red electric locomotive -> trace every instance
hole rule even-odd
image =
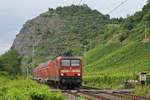
[[[77,57],[57,57],[57,58],[51,61],[46,62],[48,63],[41,64],[36,68],[34,69],[33,74],[33,79],[40,81],[45,81],[49,84],[53,84],[57,85],[61,88],[66,88],[64,89],[72,88],[76,88],[80,87],[82,80],[82,62],[81,58]]]

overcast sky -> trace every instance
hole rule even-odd
[[[59,6],[65,6],[73,4],[79,4],[80,0],[0,0],[0,54],[1,54],[8,50],[12,44],[15,38],[16,34],[18,34],[22,26],[27,20],[31,19],[48,10],[48,8],[55,8]],[[113,12],[109,14],[112,17],[126,17],[127,14],[133,14],[137,11],[141,10],[144,5],[145,5],[147,0],[128,0],[127,2]],[[83,0],[82,3],[86,4],[93,9],[97,9],[99,11],[104,14],[108,14],[111,10],[126,0]]]

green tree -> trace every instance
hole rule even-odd
[[[1,66],[0,69],[1,67],[3,71],[6,71],[13,75],[16,75],[21,73],[21,67],[20,69],[21,63],[21,58],[16,50],[11,50],[7,52],[1,56],[0,55],[0,60],[1,64],[0,65]]]

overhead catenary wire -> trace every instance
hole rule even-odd
[[[80,0],[79,4],[80,6],[83,0]]]
[[[129,0],[123,0],[125,1],[121,2],[122,3],[118,5],[110,11],[107,13],[109,14],[113,12],[124,4]]]

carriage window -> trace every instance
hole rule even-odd
[[[71,60],[71,66],[80,66],[80,60]]]
[[[70,60],[61,60],[61,66],[70,66]]]

